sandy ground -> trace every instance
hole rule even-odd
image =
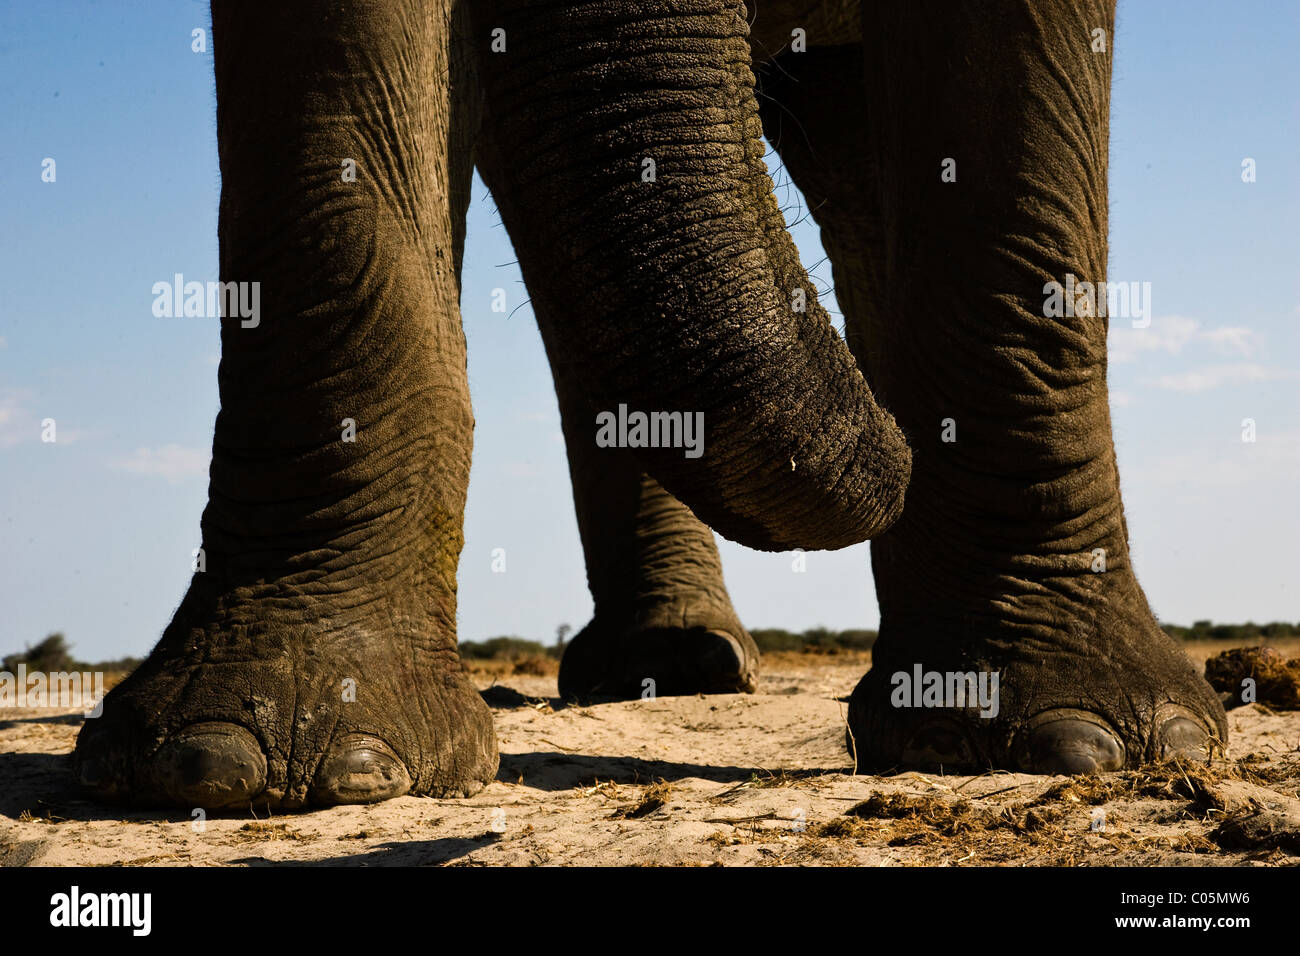
[[[870,663],[868,655],[777,654],[768,656],[759,694],[668,698],[582,707],[561,705],[552,674],[512,674],[507,664],[478,671],[481,687],[496,716],[502,756],[499,779],[470,800],[405,797],[380,804],[275,816],[236,814],[195,822],[185,813],[136,813],[95,805],[75,788],[66,764],[82,719],[75,713],[29,710],[0,711],[0,864],[9,865],[577,865],[1300,865],[1300,711],[1276,711],[1255,703],[1230,712],[1230,755],[1211,767],[1155,767],[1089,778],[1040,777],[1003,773],[966,777],[907,773],[884,777],[852,776],[843,742],[844,698]],[[1202,661],[1208,649],[1190,649]]]

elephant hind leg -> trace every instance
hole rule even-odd
[[[760,653],[737,616],[723,581],[721,563],[712,532],[686,507],[645,473],[625,449],[596,447],[595,413],[588,408],[572,381],[579,372],[550,353],[567,446],[576,512],[595,609],[592,621],[569,642],[560,665],[559,690],[565,698],[612,697],[622,699],[702,693],[754,692],[757,685]]]
[[[635,619],[630,623],[598,615],[567,645],[559,676],[560,697],[573,700],[616,699],[620,700],[701,694],[752,693],[757,689],[758,651],[744,628],[710,628],[700,625],[653,626]],[[700,608],[687,608],[688,615],[701,616]]]

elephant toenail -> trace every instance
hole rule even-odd
[[[405,794],[411,787],[410,776],[404,764],[386,743],[371,735],[350,734],[335,743],[317,771],[309,796],[314,804],[324,806],[376,802]]]
[[[1099,717],[1085,712],[1069,710],[1054,710],[1036,716],[1021,734],[1015,759],[1022,772],[1069,775],[1119,770],[1125,765],[1125,750],[1118,737]]]
[[[1174,757],[1205,760],[1210,756],[1210,737],[1203,725],[1189,717],[1177,716],[1163,723],[1160,730],[1160,759],[1170,759]]]
[[[199,807],[219,807],[240,805],[260,793],[266,785],[266,759],[257,741],[249,731],[237,725],[223,722],[205,722],[192,725],[177,733],[160,748],[154,760],[154,769],[160,788],[176,802]]]

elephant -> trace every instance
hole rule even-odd
[[[1215,751],[1228,737],[1220,702],[1156,619],[1133,572],[1108,412],[1105,314],[1049,315],[1043,289],[1067,276],[1097,282],[1106,274],[1108,127],[1114,0],[998,0],[978,5],[819,0],[329,0],[259,6],[212,0],[221,192],[218,228],[222,280],[260,282],[260,320],[221,319],[220,397],[201,535],[206,558],[153,651],[80,732],[72,763],[79,781],[105,799],[149,805],[298,808],[377,801],[403,794],[469,796],[494,778],[499,764],[491,715],[457,656],[456,583],[473,429],[458,299],[470,178],[477,164],[514,245],[554,374],[595,616],[565,651],[559,681],[565,696],[636,697],[648,676],[663,694],[753,691],[759,654],[728,598],[712,531],[759,550],[834,549],[870,539],[881,622],[870,669],[849,698],[846,736],[856,771],[909,767],[1078,774]],[[832,326],[789,236],[764,158],[764,134],[818,220],[846,323],[843,337]],[[594,422],[623,409],[702,416],[700,455],[663,441],[602,448]],[[968,675],[997,690],[995,706],[899,690],[911,675]]]

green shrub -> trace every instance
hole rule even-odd
[[[48,673],[82,670],[84,666],[73,659],[63,633],[52,633],[35,645],[29,645],[22,651],[11,654],[0,660],[0,670],[15,672],[20,664],[25,664],[29,671],[40,671]]]
[[[459,644],[460,655],[466,659],[492,659],[515,660],[535,656],[555,656],[551,653],[557,649],[547,647],[538,642],[514,636],[493,637],[483,642],[466,641]]]
[[[749,632],[761,652],[794,651],[802,650],[804,646],[802,636],[782,629],[754,629]]]
[[[112,673],[133,671],[141,662],[140,658],[129,657],[95,663],[87,663],[74,658],[64,635],[58,631],[49,635],[35,645],[29,645],[23,651],[10,654],[0,659],[0,670],[15,674],[20,664],[24,664],[29,672],[36,671],[47,673],[82,671]]]
[[[1180,640],[1212,640],[1245,644],[1255,644],[1265,640],[1300,636],[1300,625],[1283,622],[1275,622],[1259,625],[1249,621],[1243,624],[1216,624],[1208,620],[1200,620],[1187,627],[1161,622],[1161,626],[1170,636]]]
[[[862,629],[833,631],[823,627],[818,627],[799,633],[790,632],[783,629],[752,629],[750,633],[761,652],[791,651],[798,652],[814,649],[823,651],[840,650],[869,650],[877,636],[877,631]]]

